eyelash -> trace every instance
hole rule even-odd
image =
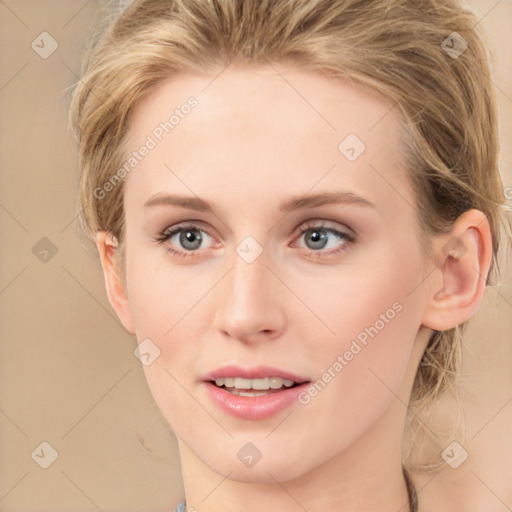
[[[307,250],[306,258],[317,259],[321,256],[333,256],[346,251],[349,247],[357,242],[355,236],[345,232],[337,230],[333,228],[325,227],[323,223],[312,223],[301,226],[297,231],[295,238],[299,238],[309,231],[321,230],[330,233],[343,240],[343,244],[336,249],[326,252],[319,250]],[[206,234],[213,238],[207,231],[194,224],[180,225],[166,229],[159,234],[155,239],[156,242],[163,245],[177,233],[189,230],[196,230]],[[177,250],[168,245],[164,248],[174,256],[186,258],[191,257],[193,258],[198,251],[183,251]]]

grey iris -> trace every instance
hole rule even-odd
[[[315,230],[309,230],[305,232],[306,245],[311,249],[322,249],[327,243],[328,238],[325,230],[313,229]],[[308,243],[308,239],[312,241],[311,247]]]
[[[197,249],[201,246],[202,238],[200,231],[195,229],[189,229],[180,233],[180,244],[186,249],[192,250]]]

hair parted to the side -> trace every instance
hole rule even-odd
[[[217,73],[230,64],[256,65],[291,62],[304,69],[347,80],[384,99],[400,118],[404,156],[416,194],[418,223],[428,253],[429,235],[448,231],[458,216],[473,207],[484,212],[491,226],[494,250],[492,270],[496,272],[504,194],[498,168],[498,134],[495,98],[484,37],[478,30],[478,18],[454,0],[264,0],[135,0],[122,10],[113,13],[99,37],[95,37],[85,55],[81,78],[73,94],[70,119],[79,143],[80,188],[79,208],[86,233],[92,237],[100,230],[107,230],[118,238],[119,269],[124,282],[123,254],[124,250],[123,182],[99,199],[95,193],[123,166],[130,116],[136,105],[162,81],[182,72]],[[433,332],[418,370],[410,402],[404,461],[413,471],[435,469],[442,460],[415,460],[411,451],[430,439],[428,424],[430,407],[449,391],[456,392],[456,378],[460,370],[463,325],[444,332]],[[441,43],[454,31],[467,42],[467,48],[457,59],[447,54]]]

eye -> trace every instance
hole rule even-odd
[[[168,228],[160,233],[156,241],[163,244],[169,242],[166,246],[166,249],[173,254],[184,257],[191,256],[195,256],[192,253],[205,248],[203,242],[213,241],[213,239],[207,232],[195,225],[184,225]]]
[[[303,226],[299,229],[299,240],[304,239],[305,249],[309,249],[308,257],[318,257],[328,255],[333,255],[346,250],[351,244],[355,243],[355,236],[347,232],[325,226],[323,223],[313,223]],[[304,247],[300,243],[298,247]]]

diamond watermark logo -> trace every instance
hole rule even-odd
[[[55,39],[47,32],[44,31],[40,34],[32,41],[31,46],[32,48],[41,58],[46,59],[50,57],[57,49],[59,45]]]
[[[338,149],[345,157],[345,158],[351,162],[353,162],[365,151],[366,147],[364,143],[355,134],[351,133],[339,144]]]
[[[135,348],[134,353],[135,357],[141,361],[144,366],[149,366],[159,357],[161,352],[158,346],[150,339],[146,338]]]
[[[457,237],[453,237],[443,246],[442,251],[446,256],[450,256],[459,261],[467,252],[467,248],[463,242]]]
[[[468,43],[466,41],[461,35],[456,32],[452,32],[442,43],[442,48],[452,59],[456,59],[465,52],[468,47]]]
[[[465,462],[469,455],[468,453],[458,442],[454,441],[447,447],[443,451],[441,455],[443,459],[452,469],[456,469]]]
[[[46,263],[51,260],[57,252],[57,247],[53,243],[53,242],[46,237],[42,237],[32,248],[32,252],[42,263]]]
[[[58,458],[58,452],[46,441],[39,444],[34,450],[31,454],[32,459],[42,468],[45,469],[49,468]]]
[[[252,442],[248,442],[237,452],[237,456],[239,459],[246,467],[251,468],[262,458],[262,453]]]
[[[243,239],[241,243],[237,246],[236,251],[238,255],[248,263],[252,263],[263,253],[263,248],[252,236],[248,236]]]

